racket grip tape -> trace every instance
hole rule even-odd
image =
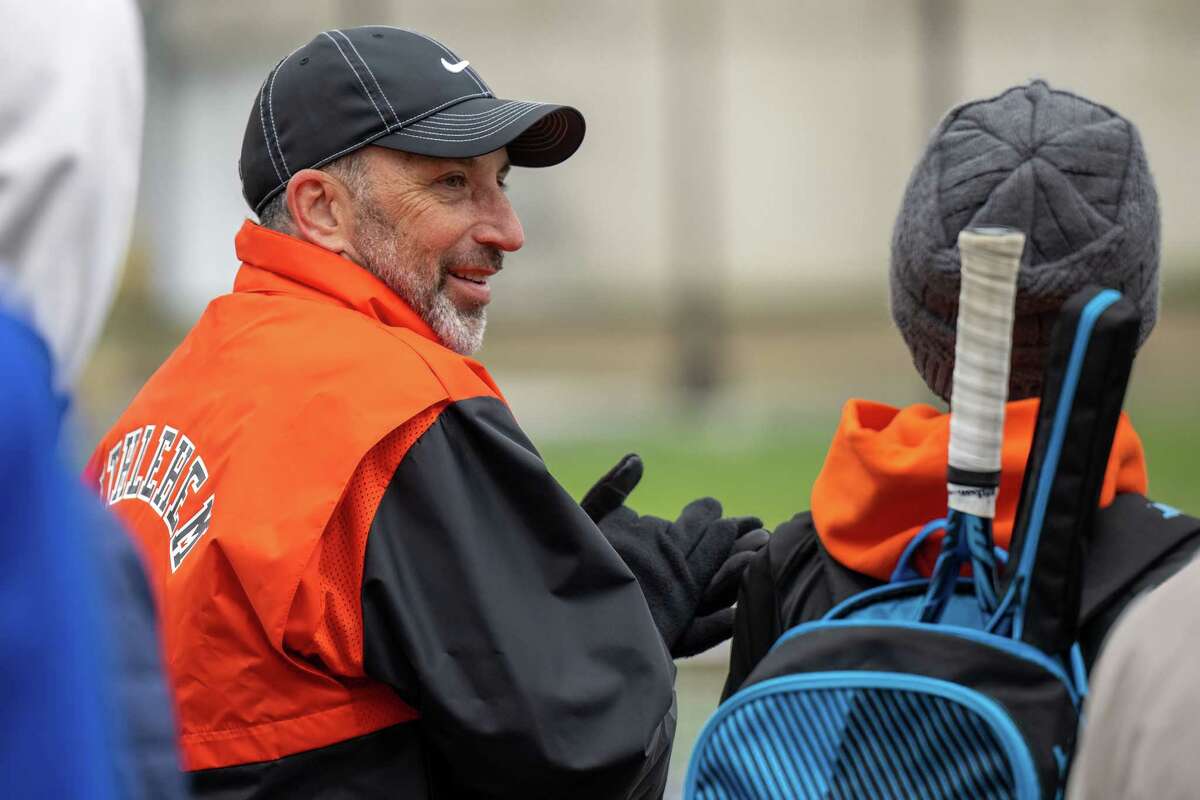
[[[999,477],[1005,406],[1007,400],[1016,286],[1025,240],[1024,233],[1008,228],[972,228],[961,231],[958,240],[962,268],[952,389],[948,484],[950,484],[949,508],[986,517],[994,517],[995,495]]]

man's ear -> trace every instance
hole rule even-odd
[[[357,254],[353,249],[354,227],[354,209],[353,200],[347,188],[337,177],[316,169],[301,169],[291,177],[286,188],[286,202],[298,238],[357,261]]]

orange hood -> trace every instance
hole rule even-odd
[[[811,507],[813,522],[827,551],[843,565],[882,580],[888,579],[904,547],[926,522],[946,515],[946,482],[949,416],[924,403],[900,409],[880,403],[853,399],[847,402],[823,467],[812,489]],[[1031,399],[1008,403],[1006,411],[1000,486],[994,525],[996,544],[1008,548],[1024,470],[1031,446],[1039,400]],[[1108,506],[1119,492],[1147,492],[1147,476],[1142,444],[1127,416],[1122,412],[1102,486],[1099,506]],[[928,574],[936,547],[927,547],[916,564]]]

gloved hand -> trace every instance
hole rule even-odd
[[[741,534],[735,542],[728,557],[708,585],[700,599],[692,625],[685,631],[684,640],[677,649],[681,652],[673,653],[676,657],[687,657],[705,651],[732,637],[735,617],[734,605],[737,600],[742,575],[752,559],[768,542],[770,535],[756,518],[749,517],[757,523],[757,528]]]
[[[755,517],[721,518],[721,503],[709,497],[689,503],[674,523],[654,516],[640,516],[622,504],[641,478],[643,467],[638,455],[630,453],[592,487],[580,503],[637,578],[656,624],[673,657],[687,657],[709,649],[732,635],[733,610],[742,571],[769,536]]]
[[[620,459],[615,466],[597,481],[579,503],[592,520],[598,524],[603,517],[622,506],[628,496],[640,481],[644,471],[644,466],[640,457],[635,453],[629,453]]]

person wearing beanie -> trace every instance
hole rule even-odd
[[[1027,233],[1018,281],[1011,370],[994,532],[998,546],[1008,547],[1037,415],[1043,366],[1052,328],[1063,301],[1088,284],[1118,289],[1141,310],[1140,347],[1157,318],[1160,226],[1156,191],[1138,131],[1131,122],[1105,106],[1037,80],[952,109],[934,131],[908,182],[893,233],[890,278],[892,316],[919,373],[933,394],[950,403],[961,267],[956,244],[959,231],[972,226],[1011,226]],[[945,514],[949,413],[926,403],[902,408],[854,398],[846,403],[821,472],[812,487],[810,508],[779,527],[743,573],[725,697],[733,694],[785,629],[820,617],[842,600],[889,579],[907,545],[926,523]],[[1147,474],[1142,444],[1127,415],[1121,415],[1104,478],[1093,538],[1147,563],[1135,580],[1084,613],[1081,645],[1089,665],[1128,599],[1176,571],[1200,545],[1200,535],[1153,552],[1112,505],[1119,495],[1145,499]],[[938,539],[933,537],[916,552],[915,567],[928,576],[936,556]],[[1159,518],[1168,514],[1147,501],[1120,505]],[[1100,586],[1105,575],[1087,574],[1085,580]]]
[[[892,317],[911,353],[915,367],[933,393],[950,402],[960,276],[956,234],[967,227],[1008,226],[1026,232],[1027,242],[1017,286],[1009,399],[1015,401],[1039,396],[1046,348],[1058,309],[1067,298],[1089,284],[1118,289],[1141,313],[1140,348],[1158,319],[1160,224],[1156,190],[1136,126],[1104,106],[1036,81],[987,100],[966,104],[952,111],[940,124],[910,178],[893,232],[890,280]]]

